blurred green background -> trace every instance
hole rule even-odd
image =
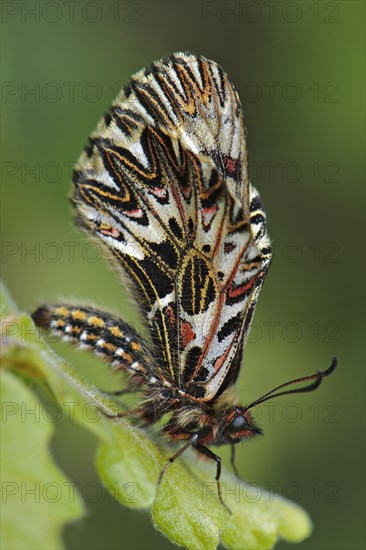
[[[241,403],[249,402],[281,382],[327,367],[333,354],[339,357],[339,370],[314,394],[287,397],[258,411],[265,436],[252,445],[241,445],[237,451],[239,470],[245,478],[263,484],[274,484],[276,491],[296,500],[309,511],[316,527],[312,537],[297,547],[305,549],[363,549],[364,477],[364,361],[361,344],[364,337],[364,267],[361,254],[363,234],[364,130],[364,2],[211,2],[150,1],[106,2],[2,2],[2,236],[2,276],[19,305],[28,311],[44,300],[53,301],[63,297],[87,300],[119,312],[127,321],[136,322],[136,307],[129,302],[115,275],[86,238],[73,228],[68,200],[71,167],[97,122],[130,75],[151,62],[173,51],[190,50],[219,62],[235,84],[242,99],[248,133],[250,173],[265,202],[275,254],[268,278],[261,294],[239,384]],[[89,516],[64,530],[68,549],[160,549],[173,547],[152,529],[147,515],[121,508],[104,490],[98,499],[86,491]],[[58,424],[53,446],[57,462],[82,489],[98,481],[93,464],[96,443],[92,436],[66,420]],[[104,388],[118,385],[107,368],[88,356],[58,344],[57,349],[74,360],[85,375]],[[228,449],[218,451],[228,463]],[[282,542],[277,548],[290,547]]]

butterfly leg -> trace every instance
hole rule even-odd
[[[231,456],[230,460],[235,476],[239,479],[241,479],[235,463],[235,446],[233,443],[231,446]]]
[[[241,477],[235,463],[235,446],[233,443],[231,446],[231,455],[230,462],[234,472],[235,476],[242,482],[247,484],[249,482],[247,481]]]
[[[188,440],[182,448],[178,450],[178,452],[170,458],[164,468],[160,472],[157,484],[159,485],[165,473],[171,464],[185,452],[189,447],[193,445],[198,438],[198,434],[194,434],[192,438]]]
[[[123,411],[123,412],[111,414],[106,413],[105,411],[101,409],[102,414],[106,417],[110,419],[112,419],[125,418],[129,416],[133,416],[144,413],[144,409],[131,409]]]
[[[135,393],[141,389],[135,386],[137,385],[131,385],[131,384],[126,387],[120,390],[112,391],[101,389],[99,389],[100,392],[108,396],[115,397],[126,395],[131,393]]]
[[[199,445],[194,445],[194,448],[203,455],[215,461],[216,461],[216,474],[215,478],[217,483],[218,495],[221,502],[228,512],[231,514],[231,511],[223,500],[222,495],[220,479],[221,475],[221,458],[209,449],[203,446]]]

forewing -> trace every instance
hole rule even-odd
[[[244,214],[248,215],[249,195],[247,165],[247,154],[242,111],[239,98],[223,69],[214,62],[193,54],[177,53],[169,57],[154,63],[149,67],[135,74],[119,96],[112,111],[118,114],[120,105],[130,104],[134,113],[140,116],[148,125],[159,129],[180,141],[183,147],[198,156],[206,155],[214,165],[232,195],[236,197],[244,209]]]
[[[147,318],[159,368],[167,384],[175,384],[190,397],[200,400],[210,400],[226,385],[236,377],[241,357],[241,346],[245,330],[249,325],[258,290],[264,277],[268,240],[266,236],[264,219],[250,220],[250,194],[247,174],[244,129],[239,100],[222,69],[214,63],[194,56],[178,54],[135,75],[98,126],[76,168],[74,176],[75,189],[74,198],[83,223],[104,242],[133,282],[139,304]]]

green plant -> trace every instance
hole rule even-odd
[[[166,463],[169,451],[156,444],[149,434],[124,419],[113,421],[100,414],[98,422],[88,422],[82,411],[86,405],[111,415],[119,410],[117,403],[99,391],[84,378],[67,362],[56,354],[43,339],[27,314],[20,313],[4,288],[1,289],[2,341],[2,463],[3,485],[8,490],[2,516],[2,547],[9,549],[32,548],[62,548],[62,527],[68,522],[78,520],[86,511],[81,497],[77,495],[72,503],[63,498],[45,510],[41,501],[37,503],[30,499],[24,502],[15,490],[23,482],[39,483],[41,487],[48,483],[59,483],[67,479],[55,464],[49,449],[49,442],[52,435],[51,425],[45,421],[36,423],[27,418],[27,423],[22,422],[20,403],[34,404],[39,398],[29,387],[30,381],[46,387],[53,395],[61,407],[72,401],[81,405],[74,408],[75,420],[94,433],[99,440],[99,448],[96,460],[97,469],[102,482],[120,503],[131,508],[150,510],[153,524],[173,542],[190,549],[213,549],[220,541],[227,549],[269,549],[281,538],[293,542],[300,542],[311,533],[310,517],[299,506],[278,496],[274,496],[252,485],[241,484],[240,503],[228,492],[240,483],[234,476],[224,472],[222,480],[228,490],[227,502],[232,512],[231,516],[219,501],[215,491],[209,491],[206,499],[202,488],[213,484],[213,469],[184,459],[176,461],[157,488],[158,474]],[[138,492],[134,496],[131,492],[131,480],[137,480]],[[47,518],[39,529],[40,519],[44,513]]]

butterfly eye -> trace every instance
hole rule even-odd
[[[245,424],[246,423],[244,417],[242,416],[236,416],[233,420],[231,424],[232,427],[235,428],[239,429],[243,427]]]

